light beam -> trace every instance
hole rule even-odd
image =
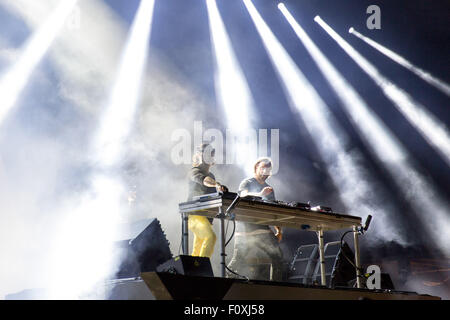
[[[81,197],[74,209],[69,209],[68,217],[63,226],[55,248],[56,269],[51,293],[58,298],[71,299],[89,297],[96,285],[101,285],[101,281],[114,274],[117,267],[118,257],[114,257],[112,251],[120,220],[125,212],[124,202],[126,191],[116,171],[124,152],[123,142],[128,136],[134,121],[134,117],[139,102],[141,83],[147,60],[154,5],[154,0],[142,0],[131,28],[109,103],[100,124],[97,137],[94,141],[92,148],[97,167],[91,178],[90,186]],[[67,278],[67,274],[72,275]]]
[[[234,145],[238,164],[245,170],[248,175],[253,175],[253,170],[251,166],[257,156],[256,141],[250,141],[257,138],[250,133],[254,132],[250,119],[254,117],[253,99],[245,77],[235,55],[232,45],[226,30],[215,0],[206,0],[208,12],[211,38],[216,59],[216,77],[215,75],[216,88],[220,100],[220,104],[225,112],[227,119],[228,128],[238,140]],[[251,140],[246,143],[241,137],[247,137]],[[231,156],[227,153],[227,157]]]
[[[419,220],[426,226],[429,232],[437,243],[449,242],[447,230],[449,221],[439,204],[443,201],[436,201],[435,190],[414,168],[411,164],[412,160],[405,149],[401,144],[356,91],[336,69],[314,43],[284,5],[280,9],[316,63],[323,75],[342,103],[345,110],[374,156],[379,159],[381,164],[386,168],[397,183],[397,187],[403,192],[404,196],[418,208],[424,204],[431,209],[428,216],[418,216]],[[433,215],[432,220],[429,215]]]
[[[383,91],[385,95],[420,133],[424,138],[438,153],[442,155],[444,160],[450,165],[450,134],[446,126],[442,123],[423,106],[417,102],[407,93],[398,87],[380,73],[377,68],[361,55],[347,42],[340,36],[327,24],[319,17],[316,17],[316,21],[341,47],[374,81]]]
[[[301,116],[323,160],[326,164],[328,172],[339,192],[341,199],[351,212],[360,215],[374,214],[376,223],[380,222],[384,215],[380,205],[383,201],[377,198],[377,193],[373,187],[373,180],[363,166],[356,159],[361,156],[358,152],[347,152],[350,148],[348,138],[316,91],[308,81],[268,27],[250,0],[243,0],[263,41],[265,47],[289,98],[293,113]],[[403,243],[395,229],[394,223],[390,225],[385,225],[386,229],[378,231],[391,240],[395,238]]]
[[[403,57],[389,49],[376,42],[368,37],[363,35],[357,31],[352,27],[349,32],[362,40],[383,54],[389,58],[412,72],[418,76],[422,79],[449,96],[450,96],[450,85],[439,79],[435,77],[428,72],[414,65]]]
[[[116,78],[109,104],[102,120],[95,143],[94,149],[102,166],[110,166],[116,164],[122,155],[122,146],[124,141],[127,137],[133,124],[134,118],[140,95],[142,78],[145,70],[149,44],[148,41],[151,31],[151,27],[154,5],[154,0],[142,0],[138,12],[131,28],[130,34]]]
[[[33,72],[48,50],[64,26],[66,20],[74,8],[78,0],[66,0],[61,2],[48,19],[32,36],[26,43],[18,60],[6,74],[0,79],[0,126],[7,115],[16,103],[20,95],[30,78]]]

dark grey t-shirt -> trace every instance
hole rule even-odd
[[[213,193],[217,191],[215,187],[208,187],[203,184],[205,177],[208,176],[215,180],[215,175],[210,172],[206,168],[203,164],[198,167],[192,167],[188,174],[189,187],[188,196],[188,201],[193,200],[193,197]],[[214,219],[208,218],[209,222],[212,224]]]
[[[188,176],[189,184],[189,188],[188,201],[192,200],[193,197],[217,192],[215,187],[208,187],[203,184],[205,177],[208,176],[215,180],[215,176],[210,172],[202,165],[198,167],[194,167],[190,169]]]
[[[261,184],[254,178],[250,178],[242,181],[239,187],[239,193],[244,190],[246,190],[251,193],[258,193],[262,191],[266,187],[271,187],[268,183]],[[239,220],[236,224],[236,232],[252,232],[256,230],[271,230],[269,226],[259,225],[249,223],[239,222]],[[274,201],[276,200],[274,191],[263,198],[265,200]]]

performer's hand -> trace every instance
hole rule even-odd
[[[276,226],[274,227],[276,231],[275,235],[277,238],[279,243],[280,242],[282,241],[282,231],[281,227],[278,227]]]
[[[226,186],[222,185],[218,182],[216,182],[216,190],[219,192],[228,192],[228,188]]]
[[[273,188],[271,187],[265,187],[261,192],[261,196],[263,196],[263,197],[268,195],[272,193],[273,192]]]

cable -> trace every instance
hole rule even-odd
[[[355,270],[359,270],[361,274],[358,276],[365,279],[364,275],[363,268],[358,268],[354,263],[345,253],[343,247],[343,240],[346,234],[347,234],[354,231],[352,230],[348,231],[346,231],[342,236],[340,242],[340,248],[343,255],[347,260],[355,269]]]
[[[234,219],[232,219],[233,223],[233,231],[228,241],[226,242],[225,247],[227,246],[234,236],[236,227],[236,223]]]
[[[247,281],[251,280],[246,276],[241,275],[235,272],[226,266],[224,267],[231,273],[237,276],[246,280]]]
[[[234,236],[236,227],[236,222],[234,218],[231,219],[231,220],[233,223],[233,231],[229,239],[225,244],[225,248],[227,246]],[[232,270],[226,266],[225,265],[226,270],[227,270],[231,273],[237,276],[246,280],[247,281],[251,280],[246,276],[241,275]],[[229,219],[228,221],[226,231],[227,234],[228,228]]]
[[[225,240],[227,237],[229,224],[229,220],[228,219],[226,226],[225,233],[225,238],[224,236]],[[226,247],[228,245],[229,241],[230,240],[226,241],[225,246]]]
[[[343,247],[343,240],[346,234],[351,233],[349,232],[354,232],[352,231],[349,231],[345,232],[341,238],[340,243],[340,245],[341,251],[343,255],[348,261],[355,269],[358,269],[354,263],[349,257],[348,259],[348,257],[345,253]],[[362,269],[361,267],[360,269]]]
[[[240,198],[239,194],[238,194],[226,211],[226,215],[230,217],[233,222],[233,231],[228,241],[226,242],[225,247],[227,246],[234,236],[236,227],[236,223],[234,214],[232,212],[240,200]],[[228,229],[228,223],[227,225],[227,231]],[[228,222],[229,224],[229,219]]]
[[[351,233],[349,232],[354,232],[353,230],[349,230],[344,233],[341,238],[340,243],[340,248],[343,255],[350,264],[354,267],[356,271],[360,270],[360,274],[359,277],[365,279],[363,280],[367,280],[367,276],[365,275],[364,270],[362,267],[358,268],[356,266],[351,260],[345,253],[343,249],[343,240],[346,234]],[[366,219],[366,220],[364,228],[359,228],[358,230],[361,234],[365,234],[363,233],[368,230],[370,224],[372,219],[372,215],[368,215]],[[356,281],[353,286],[354,288],[356,285]],[[366,284],[365,285],[367,288]]]

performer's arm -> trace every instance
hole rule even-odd
[[[248,189],[245,188],[241,189],[240,194],[241,197],[251,196],[262,197],[266,196],[273,192],[273,189],[270,187],[265,187],[262,191],[257,193],[255,192],[249,192]]]
[[[202,185],[209,187],[215,187],[218,191],[227,192],[228,190],[226,186],[223,186],[213,178],[204,174],[197,168],[192,168],[190,172],[190,179],[195,182]]]
[[[212,178],[208,176],[206,176],[203,181],[203,184],[208,187],[214,187],[218,190],[217,191],[227,192],[228,190],[228,188],[227,187],[222,185],[218,182]]]

